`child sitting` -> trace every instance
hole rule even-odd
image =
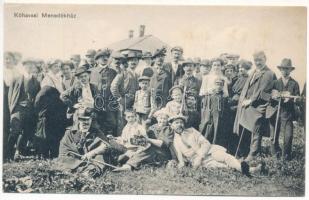
[[[127,150],[123,155],[119,156],[118,162],[120,162],[126,159],[129,159],[136,152],[140,150],[143,150],[147,144],[145,137],[147,137],[145,128],[137,122],[137,116],[134,110],[126,110],[124,114],[125,114],[125,118],[127,122],[126,126],[123,128],[122,133],[120,137],[114,137],[110,135],[108,137],[111,139],[115,139],[115,141],[119,144],[124,146]]]
[[[182,102],[183,94],[183,90],[181,86],[177,85],[175,86],[173,86],[169,91],[169,93],[172,99],[172,101],[169,101],[166,105],[166,109],[169,114],[169,115],[174,116],[172,115],[177,115],[181,112]]]

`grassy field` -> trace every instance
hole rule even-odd
[[[285,162],[271,158],[268,154],[269,150],[268,146],[270,141],[266,138],[263,139],[263,152],[259,158],[264,160],[268,169],[266,174],[258,174],[251,178],[246,177],[235,171],[225,169],[207,170],[203,169],[193,170],[189,168],[185,168],[181,170],[149,166],[137,171],[117,173],[106,172],[103,177],[92,180],[87,178],[65,173],[55,170],[53,166],[56,161],[27,160],[16,163],[3,163],[3,186],[4,192],[25,192],[48,193],[87,193],[122,194],[159,194],[182,195],[235,195],[258,196],[303,196],[305,191],[305,135],[303,129],[296,126],[293,144],[293,160],[289,162]]]

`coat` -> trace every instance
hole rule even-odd
[[[280,92],[285,91],[289,91],[291,95],[295,96],[299,96],[300,94],[299,84],[292,78],[290,78],[285,87],[281,77],[279,80],[278,80],[274,81],[272,89],[277,90]],[[289,99],[289,101],[285,103],[282,101],[285,99],[281,99],[281,109],[280,114],[282,118],[287,120],[287,119],[291,120],[295,119],[295,105],[293,99]],[[272,99],[269,105],[266,110],[266,118],[270,118],[277,112],[278,108],[278,101]]]
[[[150,89],[151,87],[154,91],[156,98],[156,107],[160,108],[165,106],[168,100],[169,92],[169,91],[172,86],[172,77],[170,72],[163,70],[159,72],[156,70],[155,69],[152,78],[151,76],[150,85]]]
[[[103,133],[96,129],[90,129],[89,132],[83,140],[82,135],[80,131],[75,127],[71,127],[66,130],[65,134],[60,143],[59,152],[59,162],[61,169],[77,170],[77,168],[85,168],[89,167],[81,164],[84,162],[80,158],[73,156],[75,155],[69,155],[70,151],[76,154],[83,155],[97,147],[101,142],[106,143],[107,140]],[[104,161],[103,156],[104,155],[98,155],[94,158],[101,161]],[[103,168],[102,164],[99,166]]]
[[[32,79],[31,84],[26,84],[26,82],[23,74],[19,76],[15,77],[12,81],[8,91],[8,102],[10,113],[11,115],[14,111],[14,110],[19,103],[24,100],[22,96],[26,90],[28,91],[26,95],[28,98],[30,104],[33,104],[36,96],[40,89],[40,84],[36,79]]]
[[[82,88],[77,88],[74,86],[69,89],[63,92],[60,96],[60,97],[63,101],[69,108],[70,109],[72,109],[75,104],[78,103],[79,98],[82,96]],[[98,93],[97,85],[96,87],[95,85],[90,83],[90,88],[92,95],[95,101],[95,98]]]
[[[184,71],[182,66],[179,62],[178,65],[177,71],[174,71],[172,65],[172,63],[171,62],[168,62],[163,64],[164,65],[164,69],[170,73],[171,75],[171,80],[173,85],[174,83],[176,80],[176,79],[180,78],[184,75]]]
[[[107,66],[104,68],[99,67],[91,68],[90,83],[91,83],[97,86],[102,85],[106,85],[107,88],[110,88],[111,84],[117,73],[116,71],[108,66]],[[100,88],[99,89],[100,91]]]
[[[135,92],[138,90],[138,85],[137,74],[127,69],[116,75],[116,76],[112,82],[111,85],[111,92],[114,97],[119,98],[119,97],[123,98],[123,101],[125,100],[126,105],[126,108],[132,108],[134,101]],[[122,101],[123,105],[124,105],[124,101],[123,103]]]
[[[178,77],[174,83],[174,85],[179,85],[183,87],[186,87],[186,91],[189,92],[191,92],[197,96],[198,96],[201,86],[201,81],[197,78],[192,75],[193,76],[189,77],[186,75],[181,76],[183,77]]]
[[[239,103],[238,103],[236,116],[234,124],[233,132],[239,134],[239,124],[251,132],[252,133],[259,119],[265,118],[265,111],[269,101],[271,97],[271,90],[273,81],[277,79],[275,75],[267,66],[258,73],[253,72],[248,78],[246,82],[239,98]],[[252,103],[247,107],[243,107],[242,102],[246,99],[251,99]]]
[[[66,124],[66,107],[60,98],[60,93],[56,88],[49,86],[44,86],[37,95],[35,101],[34,107],[37,114],[38,118],[35,135],[39,142],[43,140],[47,142],[52,141],[50,140],[59,142],[63,135],[65,130]]]

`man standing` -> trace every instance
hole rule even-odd
[[[165,69],[170,73],[172,74],[172,84],[174,84],[174,81],[178,78],[183,76],[184,72],[184,71],[182,67],[181,63],[183,59],[183,48],[179,46],[176,46],[171,49],[172,59],[172,61],[164,64],[164,69]]]
[[[94,68],[96,65],[94,57],[95,57],[96,53],[97,52],[93,49],[89,49],[86,54],[85,57],[86,61],[90,66],[90,68]]]
[[[106,50],[102,51],[98,51],[94,58],[96,63],[96,67],[95,68],[91,68],[90,82],[95,85],[98,86],[101,81],[101,74],[104,73],[110,73],[112,70],[113,72],[115,71],[109,68],[108,67],[108,60],[110,56],[110,52],[109,50]]]
[[[10,122],[10,134],[8,138],[8,146],[9,150],[10,158],[14,158],[14,160],[18,160],[20,157],[20,152],[25,145],[26,141],[31,138],[35,128],[36,118],[35,118],[33,106],[35,98],[40,89],[40,84],[34,77],[35,65],[35,61],[31,59],[27,59],[22,62],[24,69],[21,75],[15,77],[9,87],[8,96],[8,103],[11,117]],[[14,145],[16,145],[16,150],[14,155]]]
[[[128,66],[129,67],[125,69],[118,73],[112,82],[111,87],[111,91],[112,95],[116,98],[119,103],[119,109],[117,119],[118,123],[117,127],[118,127],[117,133],[120,134],[122,129],[124,125],[123,117],[124,110],[132,108],[134,103],[135,97],[135,93],[138,89],[138,77],[136,73],[135,74],[135,69],[138,64],[141,57],[141,53],[143,53],[139,50],[128,50],[127,54],[126,55]]]
[[[240,130],[240,126],[247,130],[251,133],[251,138],[250,151],[246,159],[248,161],[253,160],[259,151],[261,145],[262,133],[267,123],[265,115],[266,108],[271,97],[271,91],[273,82],[276,78],[275,74],[267,67],[266,62],[266,55],[262,50],[253,54],[254,62],[256,66],[255,70],[248,78],[246,82],[239,98],[239,102],[236,116],[234,124],[234,133],[238,133],[240,136],[246,132]]]

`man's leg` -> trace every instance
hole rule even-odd
[[[287,121],[282,121],[283,128],[284,134],[283,154],[284,158],[288,160],[291,160],[292,143],[293,137],[293,125],[292,120],[285,120]]]
[[[253,131],[251,137],[250,151],[248,157],[247,156],[246,161],[250,161],[253,160],[256,155],[257,155],[260,150],[261,146],[262,135],[261,134],[261,129],[264,121],[266,121],[262,118],[257,121]]]
[[[279,119],[279,121],[277,125],[276,137],[275,134],[275,127],[276,119],[276,115],[275,115],[269,120],[270,124],[270,131],[271,145],[270,147],[272,156],[276,156],[279,157],[281,152],[281,150],[279,144],[279,140],[281,123]],[[275,136],[276,138],[275,143],[274,140]]]

